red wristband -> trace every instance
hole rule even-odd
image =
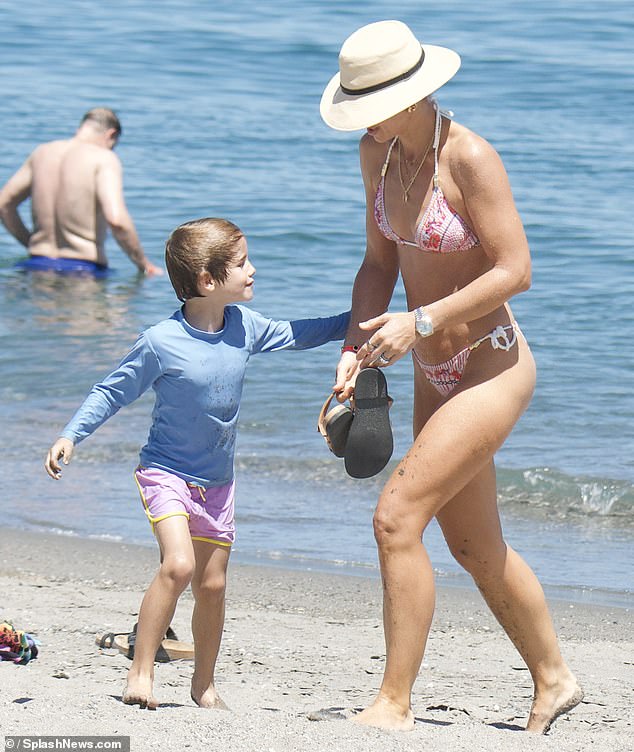
[[[354,353],[358,352],[359,348],[357,345],[343,345],[341,348],[341,352],[342,354],[346,352],[354,352]]]

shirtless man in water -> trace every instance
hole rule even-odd
[[[151,263],[146,257],[124,200],[121,162],[113,151],[121,132],[121,125],[115,113],[105,108],[95,108],[85,114],[76,133],[71,139],[48,142],[38,146],[0,191],[0,218],[7,229],[29,252],[31,259],[43,263],[50,260],[50,268],[56,269],[56,259],[63,270],[64,260],[84,264],[86,268],[102,269],[106,267],[105,240],[108,226],[119,245],[141,272],[150,276],[162,273],[162,269]],[[30,232],[20,217],[17,207],[30,196],[34,229]]]

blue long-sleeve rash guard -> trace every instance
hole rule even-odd
[[[223,485],[232,481],[237,422],[246,366],[251,355],[285,349],[306,349],[344,338],[350,319],[349,312],[330,317],[289,321],[271,320],[243,306],[234,305],[225,307],[223,329],[212,334],[189,326],[180,309],[167,319],[144,331],[116,369],[92,389],[61,435],[76,443],[87,437],[122,407],[131,403],[152,386],[156,395],[148,439],[140,454],[140,465],[167,470],[186,480],[206,487]]]

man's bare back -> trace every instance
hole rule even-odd
[[[109,227],[117,242],[139,269],[147,274],[161,273],[161,269],[150,263],[145,255],[124,201],[121,163],[112,150],[118,138],[120,127],[113,112],[99,108],[87,113],[73,138],[45,143],[36,148],[24,164],[0,191],[0,217],[11,234],[28,248],[30,255],[87,261],[106,267],[105,240]],[[31,200],[33,231],[29,232],[18,214],[18,205],[29,196]]]
[[[106,149],[74,139],[51,142],[36,148],[31,157],[32,183],[31,193],[34,230],[29,241],[29,252],[33,255],[42,255],[54,258],[77,258],[106,265],[104,246],[107,224],[97,200],[97,176],[100,170],[114,169],[107,157],[116,157]]]

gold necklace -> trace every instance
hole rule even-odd
[[[409,193],[426,159],[433,142],[433,137],[427,147],[421,161],[413,175],[407,186],[405,186],[402,176],[401,163],[401,142],[399,138],[398,144],[399,150],[398,170],[400,183],[403,191],[403,200],[405,203],[408,201]]]

